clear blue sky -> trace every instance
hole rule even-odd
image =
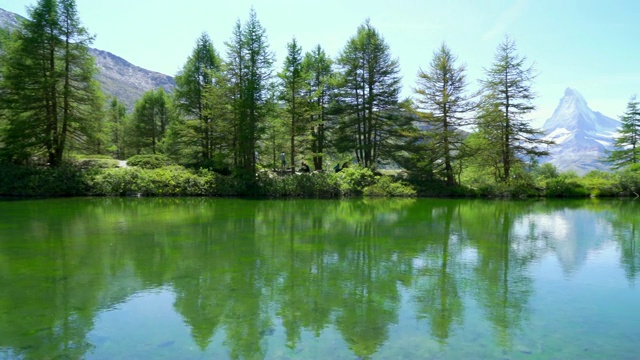
[[[506,34],[515,40],[520,53],[535,65],[539,74],[533,88],[540,95],[536,101],[535,124],[539,126],[551,115],[566,87],[573,87],[583,94],[591,108],[611,117],[622,115],[630,95],[640,92],[640,1],[632,0],[389,0],[331,0],[317,1],[295,0],[252,0],[217,1],[209,0],[152,1],[129,0],[76,0],[81,21],[97,37],[93,47],[112,52],[141,67],[171,75],[175,74],[192,51],[196,39],[204,30],[210,35],[217,50],[224,55],[224,42],[229,40],[236,19],[245,21],[252,6],[256,9],[259,20],[266,29],[271,48],[276,54],[279,68],[287,44],[294,35],[305,51],[319,43],[334,58],[367,17],[386,39],[394,56],[399,58],[404,84],[403,96],[411,96],[418,69],[427,67],[436,48],[444,41],[467,67],[470,84],[475,88],[485,69],[491,65],[496,47]],[[1,8],[26,16],[26,6],[36,4],[36,0],[0,0]]]

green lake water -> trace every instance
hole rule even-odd
[[[0,201],[0,359],[494,359],[639,359],[640,351],[640,202],[630,200],[514,201],[399,199],[324,201],[314,200],[267,201],[227,199],[176,199],[100,198],[15,201]]]

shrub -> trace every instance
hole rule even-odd
[[[582,179],[579,180],[582,185],[586,188],[592,197],[608,197],[619,196],[622,190],[618,181],[612,173],[595,170],[585,175]]]
[[[341,195],[340,187],[336,177],[328,173],[314,173],[278,176],[268,172],[260,172],[257,178],[258,195],[269,197],[294,197],[317,198],[335,198]]]
[[[357,166],[353,167],[345,168],[338,173],[334,174],[338,181],[341,192],[344,196],[361,196],[365,188],[375,183],[375,177],[370,169]]]
[[[410,186],[398,181],[394,181],[392,177],[388,176],[381,176],[377,178],[376,183],[367,187],[363,191],[364,196],[392,197],[412,197],[416,196],[416,190]]]
[[[588,197],[590,194],[589,190],[587,189],[575,179],[564,175],[560,175],[559,177],[547,180],[546,183],[545,196],[550,197]]]
[[[64,164],[58,167],[32,166],[21,166],[6,164],[2,164],[0,171],[0,196],[6,196],[29,197],[46,197],[82,196],[87,194],[89,189],[86,174],[81,169],[69,164]]]
[[[133,167],[137,167],[147,169],[156,169],[167,166],[176,165],[171,159],[164,155],[156,154],[150,154],[148,155],[137,155],[130,157],[127,161],[127,165]]]
[[[123,196],[202,196],[215,194],[215,181],[213,173],[206,171],[192,172],[180,166],[171,166],[158,169],[142,169],[138,168],[110,169],[104,170],[94,177],[92,184],[93,195]]]
[[[638,196],[640,193],[640,164],[634,164],[616,173],[618,174],[619,184],[623,192],[629,195],[633,195]]]

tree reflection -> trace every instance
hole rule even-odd
[[[640,217],[638,217],[640,204],[636,201],[632,202],[620,202],[612,204],[611,210],[609,218],[613,229],[614,240],[617,241],[620,247],[620,262],[630,283],[635,284],[637,276],[640,272]]]
[[[528,266],[538,253],[535,249],[535,239],[516,236],[513,232],[514,222],[523,214],[528,213],[530,204],[514,202],[501,202],[489,204],[485,202],[475,202],[472,207],[468,206],[463,209],[464,215],[464,228],[470,241],[477,250],[477,259],[474,271],[476,276],[473,282],[477,296],[477,300],[485,310],[487,319],[494,325],[499,343],[504,347],[511,348],[511,338],[515,331],[526,318],[528,313],[527,304],[532,292],[532,280],[527,272]]]
[[[451,327],[455,324],[462,324],[463,306],[460,290],[461,280],[465,273],[464,265],[459,260],[462,248],[459,220],[459,202],[447,202],[441,205],[422,209],[424,218],[422,222],[428,225],[426,251],[421,259],[425,262],[423,268],[417,269],[415,276],[417,280],[415,285],[418,316],[429,320],[432,334],[442,344],[446,344],[451,332]]]
[[[527,215],[533,211],[552,214],[565,208],[540,203],[438,200],[257,201],[220,199],[74,199],[0,204],[3,214],[10,214],[1,225],[0,254],[0,349],[10,349],[13,358],[83,358],[92,351],[91,334],[96,316],[146,289],[171,289],[175,294],[174,309],[182,317],[196,346],[205,354],[219,333],[230,358],[264,358],[270,356],[269,347],[282,332],[284,345],[292,351],[301,350],[304,333],[319,337],[326,331],[336,330],[353,353],[360,358],[372,358],[389,339],[399,321],[404,297],[410,297],[417,318],[427,320],[431,336],[445,347],[463,323],[469,300],[479,304],[501,347],[510,348],[514,334],[527,318],[534,283],[529,273],[530,265],[549,249],[544,225]],[[631,283],[640,270],[637,209],[627,203],[609,207],[598,205],[597,211],[611,211],[609,222],[621,249],[621,262]]]

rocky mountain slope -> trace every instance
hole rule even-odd
[[[115,96],[131,110],[136,102],[144,92],[160,87],[164,88],[166,92],[171,92],[175,86],[174,79],[170,76],[155,72],[136,66],[121,58],[109,52],[91,48],[89,53],[94,57],[98,72],[96,79],[101,85],[103,92],[109,96]],[[0,28],[12,30],[18,26],[20,21],[26,20],[19,15],[0,8]]]
[[[610,150],[614,141],[614,137],[621,125],[619,121],[606,116],[590,109],[586,101],[579,92],[571,88],[567,88],[554,113],[544,124],[543,129],[546,134],[545,139],[554,141],[557,145],[550,147],[550,155],[541,161],[554,164],[560,171],[574,170],[581,176],[593,170],[608,170],[608,166],[600,161],[606,154],[606,150]]]

